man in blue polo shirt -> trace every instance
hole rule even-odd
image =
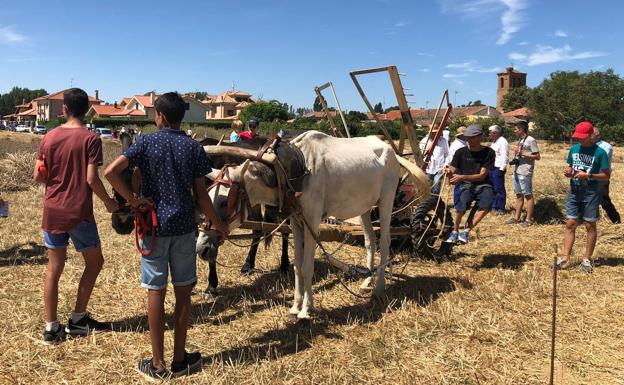
[[[570,190],[567,197],[566,206],[567,219],[564,239],[563,256],[559,258],[555,267],[560,270],[570,267],[570,257],[575,238],[575,230],[583,220],[587,232],[585,254],[580,267],[582,271],[589,273],[593,271],[592,257],[597,239],[597,229],[596,225],[599,215],[599,203],[598,182],[608,180],[610,176],[608,157],[605,151],[596,144],[593,137],[594,130],[592,123],[584,121],[576,125],[572,138],[579,141],[570,148],[567,160],[568,166],[564,170],[564,176],[570,178]]]
[[[222,234],[227,233],[227,226],[221,222],[214,209],[205,187],[205,176],[212,168],[201,145],[186,135],[179,128],[185,112],[185,102],[178,93],[170,92],[159,97],[154,105],[156,112],[155,122],[160,131],[149,135],[142,136],[107,168],[105,174],[111,185],[134,207],[148,203],[153,204],[156,209],[158,225],[154,250],[147,256],[141,258],[142,287],[148,289],[148,319],[153,358],[141,360],[137,369],[149,379],[162,379],[190,374],[201,369],[201,356],[200,352],[186,353],[185,348],[188,323],[191,306],[191,291],[196,282],[196,257],[195,248],[196,238],[195,207],[192,191],[198,204],[206,216]],[[175,308],[174,353],[170,372],[166,367],[164,359],[164,327],[165,321],[164,304],[170,268],[176,301]],[[138,167],[141,175],[141,186],[142,198],[135,197],[121,179],[121,172],[130,165]],[[147,248],[151,243],[151,236],[142,240],[142,247]]]

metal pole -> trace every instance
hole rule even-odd
[[[554,385],[554,365],[556,326],[556,315],[557,281],[557,253],[555,253],[553,267],[553,280],[552,303],[552,318],[551,341],[550,381],[549,384]]]
[[[351,138],[350,133],[342,109],[340,105],[332,82],[329,82],[331,90],[335,100],[342,121],[348,138]]]

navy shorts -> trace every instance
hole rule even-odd
[[[68,231],[63,233],[55,234],[44,231],[44,243],[47,248],[52,249],[66,248],[69,243],[70,237],[77,252],[81,252],[100,246],[100,239],[98,234],[97,225],[94,223],[83,221]]]
[[[479,209],[490,209],[494,200],[494,194],[492,186],[488,184],[476,186],[461,186],[460,189],[459,202],[455,207],[458,212],[465,212],[469,209],[470,205],[475,200]]]
[[[577,221],[581,220],[588,222],[596,222],[599,217],[599,195],[597,189],[583,186],[572,187],[567,196],[566,205],[566,217]]]

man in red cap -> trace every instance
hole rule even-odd
[[[587,238],[584,258],[580,265],[581,270],[590,274],[593,270],[592,257],[597,239],[597,233],[596,222],[599,216],[599,204],[598,181],[604,181],[609,180],[610,176],[608,157],[606,152],[595,143],[593,135],[595,130],[590,122],[584,121],[576,125],[572,138],[579,141],[570,148],[567,160],[568,166],[564,170],[564,176],[570,178],[570,190],[567,197],[566,206],[567,219],[564,240],[564,255],[558,259],[555,269],[564,269],[570,267],[570,257],[575,238],[575,231],[578,225],[583,221],[587,231]]]

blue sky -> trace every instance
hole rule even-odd
[[[112,102],[126,96],[150,91],[206,91],[215,94],[235,87],[266,99],[277,99],[298,107],[311,107],[314,97],[313,87],[329,81],[334,83],[343,109],[366,110],[348,75],[348,71],[394,64],[408,76],[402,79],[405,87],[411,88],[413,108],[437,105],[445,87],[459,105],[478,98],[488,104],[495,105],[496,72],[511,64],[528,74],[528,86],[535,86],[555,70],[603,70],[612,68],[621,75],[624,57],[619,41],[624,37],[622,24],[616,20],[624,10],[624,2],[607,0],[594,3],[577,0],[455,0],[269,1],[143,1],[3,0],[0,15],[0,91],[5,93],[14,85],[31,88],[44,88],[50,92],[66,88],[72,84],[89,91],[100,89],[100,98]],[[385,107],[397,104],[389,82],[382,74],[363,78],[364,87],[372,103],[383,102]]]

